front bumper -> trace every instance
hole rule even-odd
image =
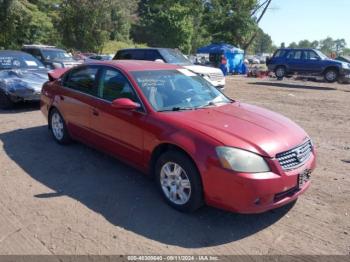
[[[310,185],[310,181],[306,182],[301,188],[298,188],[298,178],[300,173],[307,169],[312,171],[315,167],[315,156],[314,151],[308,161],[302,166],[294,170],[286,172],[280,167],[277,160],[271,160],[273,168],[272,171],[264,173],[234,173],[230,170],[226,170],[218,166],[214,165],[205,176],[204,182],[205,195],[206,203],[209,205],[235,212],[242,213],[261,213],[287,204],[295,200],[308,189]]]
[[[340,75],[340,79],[344,81],[344,80],[349,81],[350,81],[350,70],[348,69],[343,69],[342,71],[341,69]]]
[[[29,90],[30,89],[26,89],[24,90],[17,90],[14,92],[10,92],[8,93],[10,98],[13,102],[26,101],[40,101],[40,98],[41,92]]]

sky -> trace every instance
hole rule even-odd
[[[350,47],[350,0],[272,0],[270,7],[265,14],[259,24],[262,29],[271,36],[273,43],[279,47],[282,42],[286,42],[286,46],[293,41],[298,43],[301,40],[307,39],[311,41],[324,39],[329,36],[335,39],[342,38],[346,39],[347,47]]]

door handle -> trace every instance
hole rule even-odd
[[[99,112],[95,109],[92,109],[92,114],[95,116],[99,116]]]
[[[60,95],[59,97],[62,102],[64,100],[64,96]]]

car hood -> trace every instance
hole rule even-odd
[[[204,66],[198,65],[187,65],[183,67],[197,74],[219,74],[223,75],[221,70],[217,68]]]
[[[20,69],[4,70],[0,71],[0,79],[5,83],[5,87],[10,88],[10,87],[15,89],[17,88],[21,88],[26,87],[31,88],[38,92],[40,92],[43,84],[47,81],[48,81],[48,70],[43,68],[44,69],[34,69],[28,70]]]
[[[296,124],[287,118],[281,115],[265,109],[250,105],[237,102],[226,105],[201,109],[165,113],[170,120],[181,125],[186,125],[188,129],[193,129],[209,136],[226,146],[236,147],[251,151],[264,156],[273,157],[278,153],[288,150],[302,143],[308,136],[304,130]]]

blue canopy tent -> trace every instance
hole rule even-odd
[[[214,43],[197,49],[197,53],[207,53],[217,55],[224,55],[227,60],[226,68],[227,69],[222,71],[227,71],[230,73],[241,73],[239,74],[245,73],[244,70],[244,62],[243,64],[244,56],[244,51],[238,48],[228,44],[222,43]]]

